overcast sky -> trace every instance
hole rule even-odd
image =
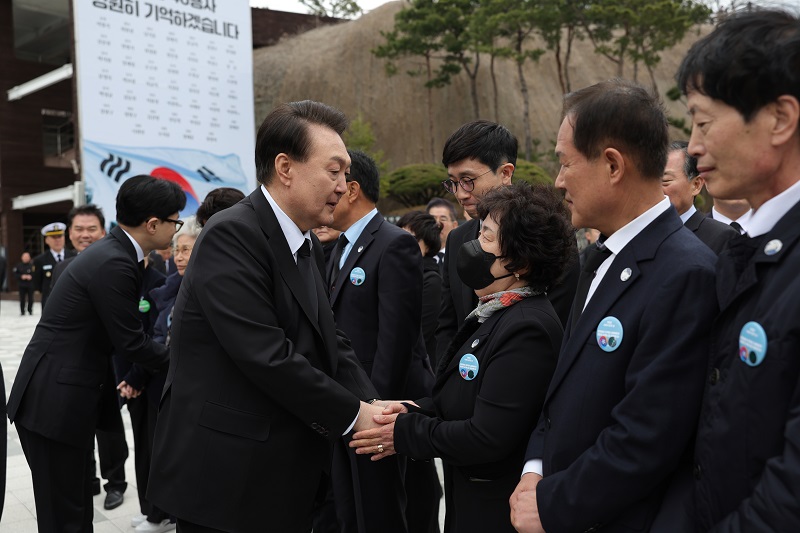
[[[298,1],[292,0],[250,0],[250,5],[253,7],[264,7],[276,10],[300,13],[308,13],[308,9]],[[358,3],[363,10],[368,11],[387,2],[387,0],[358,0]]]

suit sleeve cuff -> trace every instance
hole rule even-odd
[[[543,476],[543,464],[541,459],[531,459],[525,463],[522,472],[522,476],[529,473],[534,473],[540,476]]]

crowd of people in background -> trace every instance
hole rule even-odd
[[[263,120],[255,139],[258,188],[249,195],[227,188],[211,191],[195,215],[179,220],[186,199],[177,184],[141,175],[123,182],[117,195],[116,226],[107,233],[103,211],[86,204],[41,230],[49,250],[34,258],[25,252],[14,271],[20,287],[20,315],[32,315],[34,289],[42,294],[42,316],[22,360],[7,406],[31,469],[40,532],[92,531],[92,496],[101,490],[94,458],[96,444],[107,510],[121,505],[125,491],[124,464],[128,451],[119,409],[126,403],[133,430],[139,512],[130,523],[136,532],[200,532],[439,533],[439,502],[444,497],[446,533],[634,531],[671,532],[800,531],[800,327],[800,18],[768,9],[731,16],[689,50],[676,75],[693,123],[690,141],[670,141],[667,116],[657,95],[633,82],[613,78],[566,95],[555,150],[560,166],[554,187],[515,181],[518,139],[503,125],[479,119],[456,129],[443,144],[444,190],[454,195],[467,220],[459,225],[456,205],[441,197],[389,224],[378,208],[381,181],[375,160],[344,145],[345,115],[333,107],[309,100],[279,105]],[[705,187],[715,203],[708,216],[696,208],[696,198]],[[437,458],[443,462],[443,487],[434,464]]]

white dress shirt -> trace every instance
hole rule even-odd
[[[800,201],[800,180],[787,189],[766,202],[756,211],[750,211],[751,215],[747,224],[747,234],[751,237],[755,237],[763,235],[771,231],[777,222],[796,204]]]
[[[742,229],[742,233],[747,232],[748,228],[749,221],[753,213],[752,209],[748,211],[738,218],[736,220],[737,224],[739,224]],[[712,210],[711,211],[713,219],[729,225],[734,221],[717,211],[715,207],[712,206]]]

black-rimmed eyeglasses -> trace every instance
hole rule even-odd
[[[166,218],[162,218],[161,220],[167,222],[171,222],[175,224],[175,232],[178,232],[182,227],[184,225],[184,221],[180,220]]]
[[[473,178],[469,177],[462,177],[458,180],[447,179],[441,182],[444,188],[450,193],[455,194],[459,185],[463,191],[468,193],[474,191],[474,181],[483,176],[493,171],[491,169]]]

